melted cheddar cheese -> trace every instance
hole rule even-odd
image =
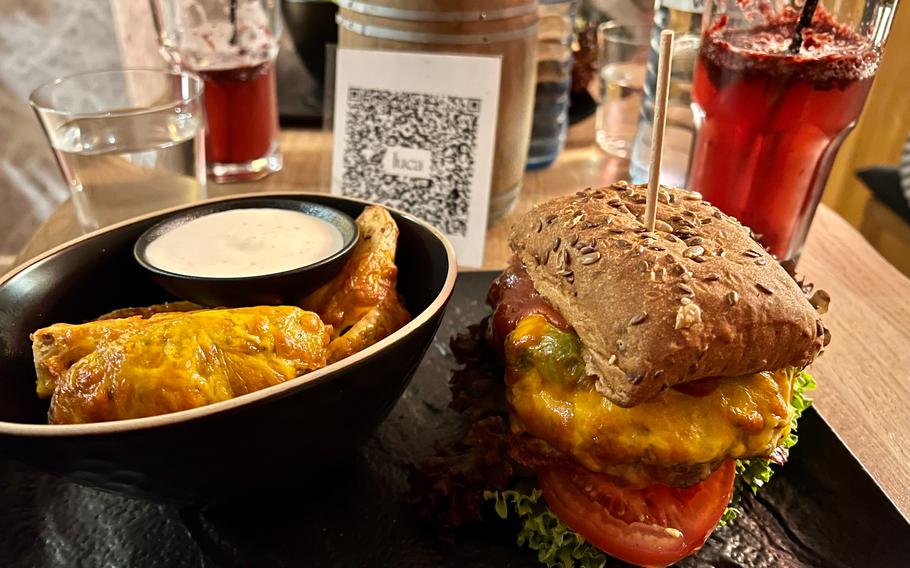
[[[744,376],[718,379],[715,389],[701,395],[691,395],[672,388],[633,408],[621,408],[586,385],[577,336],[555,329],[542,315],[524,317],[507,338],[505,348],[507,367],[507,395],[512,415],[511,424],[514,433],[528,433],[573,457],[588,470],[618,475],[633,483],[641,481],[647,466],[672,469],[708,464],[719,465],[724,459],[768,456],[788,434],[791,411],[790,403],[793,375],[791,371],[765,372]]]

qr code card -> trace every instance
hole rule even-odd
[[[432,224],[445,233],[454,245],[460,265],[482,266],[492,170],[501,63],[498,57],[464,56],[421,53],[340,49],[337,54],[332,175],[332,193],[378,202],[410,213]]]

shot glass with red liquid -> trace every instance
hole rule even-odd
[[[708,0],[710,6],[695,67],[692,92],[697,132],[687,185],[725,212],[735,216],[757,234],[761,243],[780,259],[797,261],[839,146],[856,123],[870,90],[898,0],[845,0],[814,6],[803,11],[803,3],[771,3],[764,0]],[[805,25],[797,27],[802,15]]]
[[[194,71],[203,78],[205,85],[205,106],[207,118],[206,150],[209,175],[217,182],[257,179],[281,169],[282,163],[279,147],[275,62],[281,30],[278,0],[151,0],[153,15],[163,54],[168,61],[177,67]]]

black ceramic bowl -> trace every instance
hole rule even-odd
[[[328,466],[348,454],[374,431],[404,390],[433,337],[454,286],[457,270],[453,248],[436,229],[403,213],[391,211],[401,231],[396,261],[399,268],[398,289],[414,319],[406,326],[375,345],[330,366],[285,383],[205,407],[147,418],[79,425],[47,425],[47,402],[37,399],[29,333],[54,322],[82,322],[114,308],[146,305],[171,299],[133,258],[133,243],[147,228],[181,210],[176,209],[131,220],[68,242],[0,278],[0,452],[45,471],[60,475],[79,483],[129,495],[179,503],[194,503],[256,499],[264,492],[302,492],[308,488],[307,480],[325,471]],[[325,195],[284,193],[268,196],[326,204],[355,218],[365,206],[363,202]],[[213,200],[208,203],[242,203],[261,199],[257,196]]]
[[[236,306],[297,304],[301,298],[327,282],[341,270],[353,250],[359,235],[359,230],[352,217],[332,207],[322,204],[293,199],[252,198],[241,201],[233,200],[192,207],[174,214],[147,229],[135,242],[134,255],[139,264],[148,270],[156,281],[176,297],[212,307],[223,306]],[[205,277],[180,274],[161,269],[150,262],[146,257],[146,251],[149,245],[160,236],[190,221],[210,214],[231,210],[250,208],[273,208],[297,211],[322,219],[337,228],[342,235],[343,243],[342,249],[325,259],[296,269],[271,274],[243,277]]]

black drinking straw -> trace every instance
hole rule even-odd
[[[233,45],[236,45],[237,41],[238,32],[237,21],[237,0],[230,0],[230,4],[229,8],[230,10],[229,17],[233,28],[233,32],[229,42]]]
[[[802,35],[803,29],[810,26],[819,0],[806,0],[797,23],[789,50],[790,54],[795,55],[799,53],[803,40]]]

